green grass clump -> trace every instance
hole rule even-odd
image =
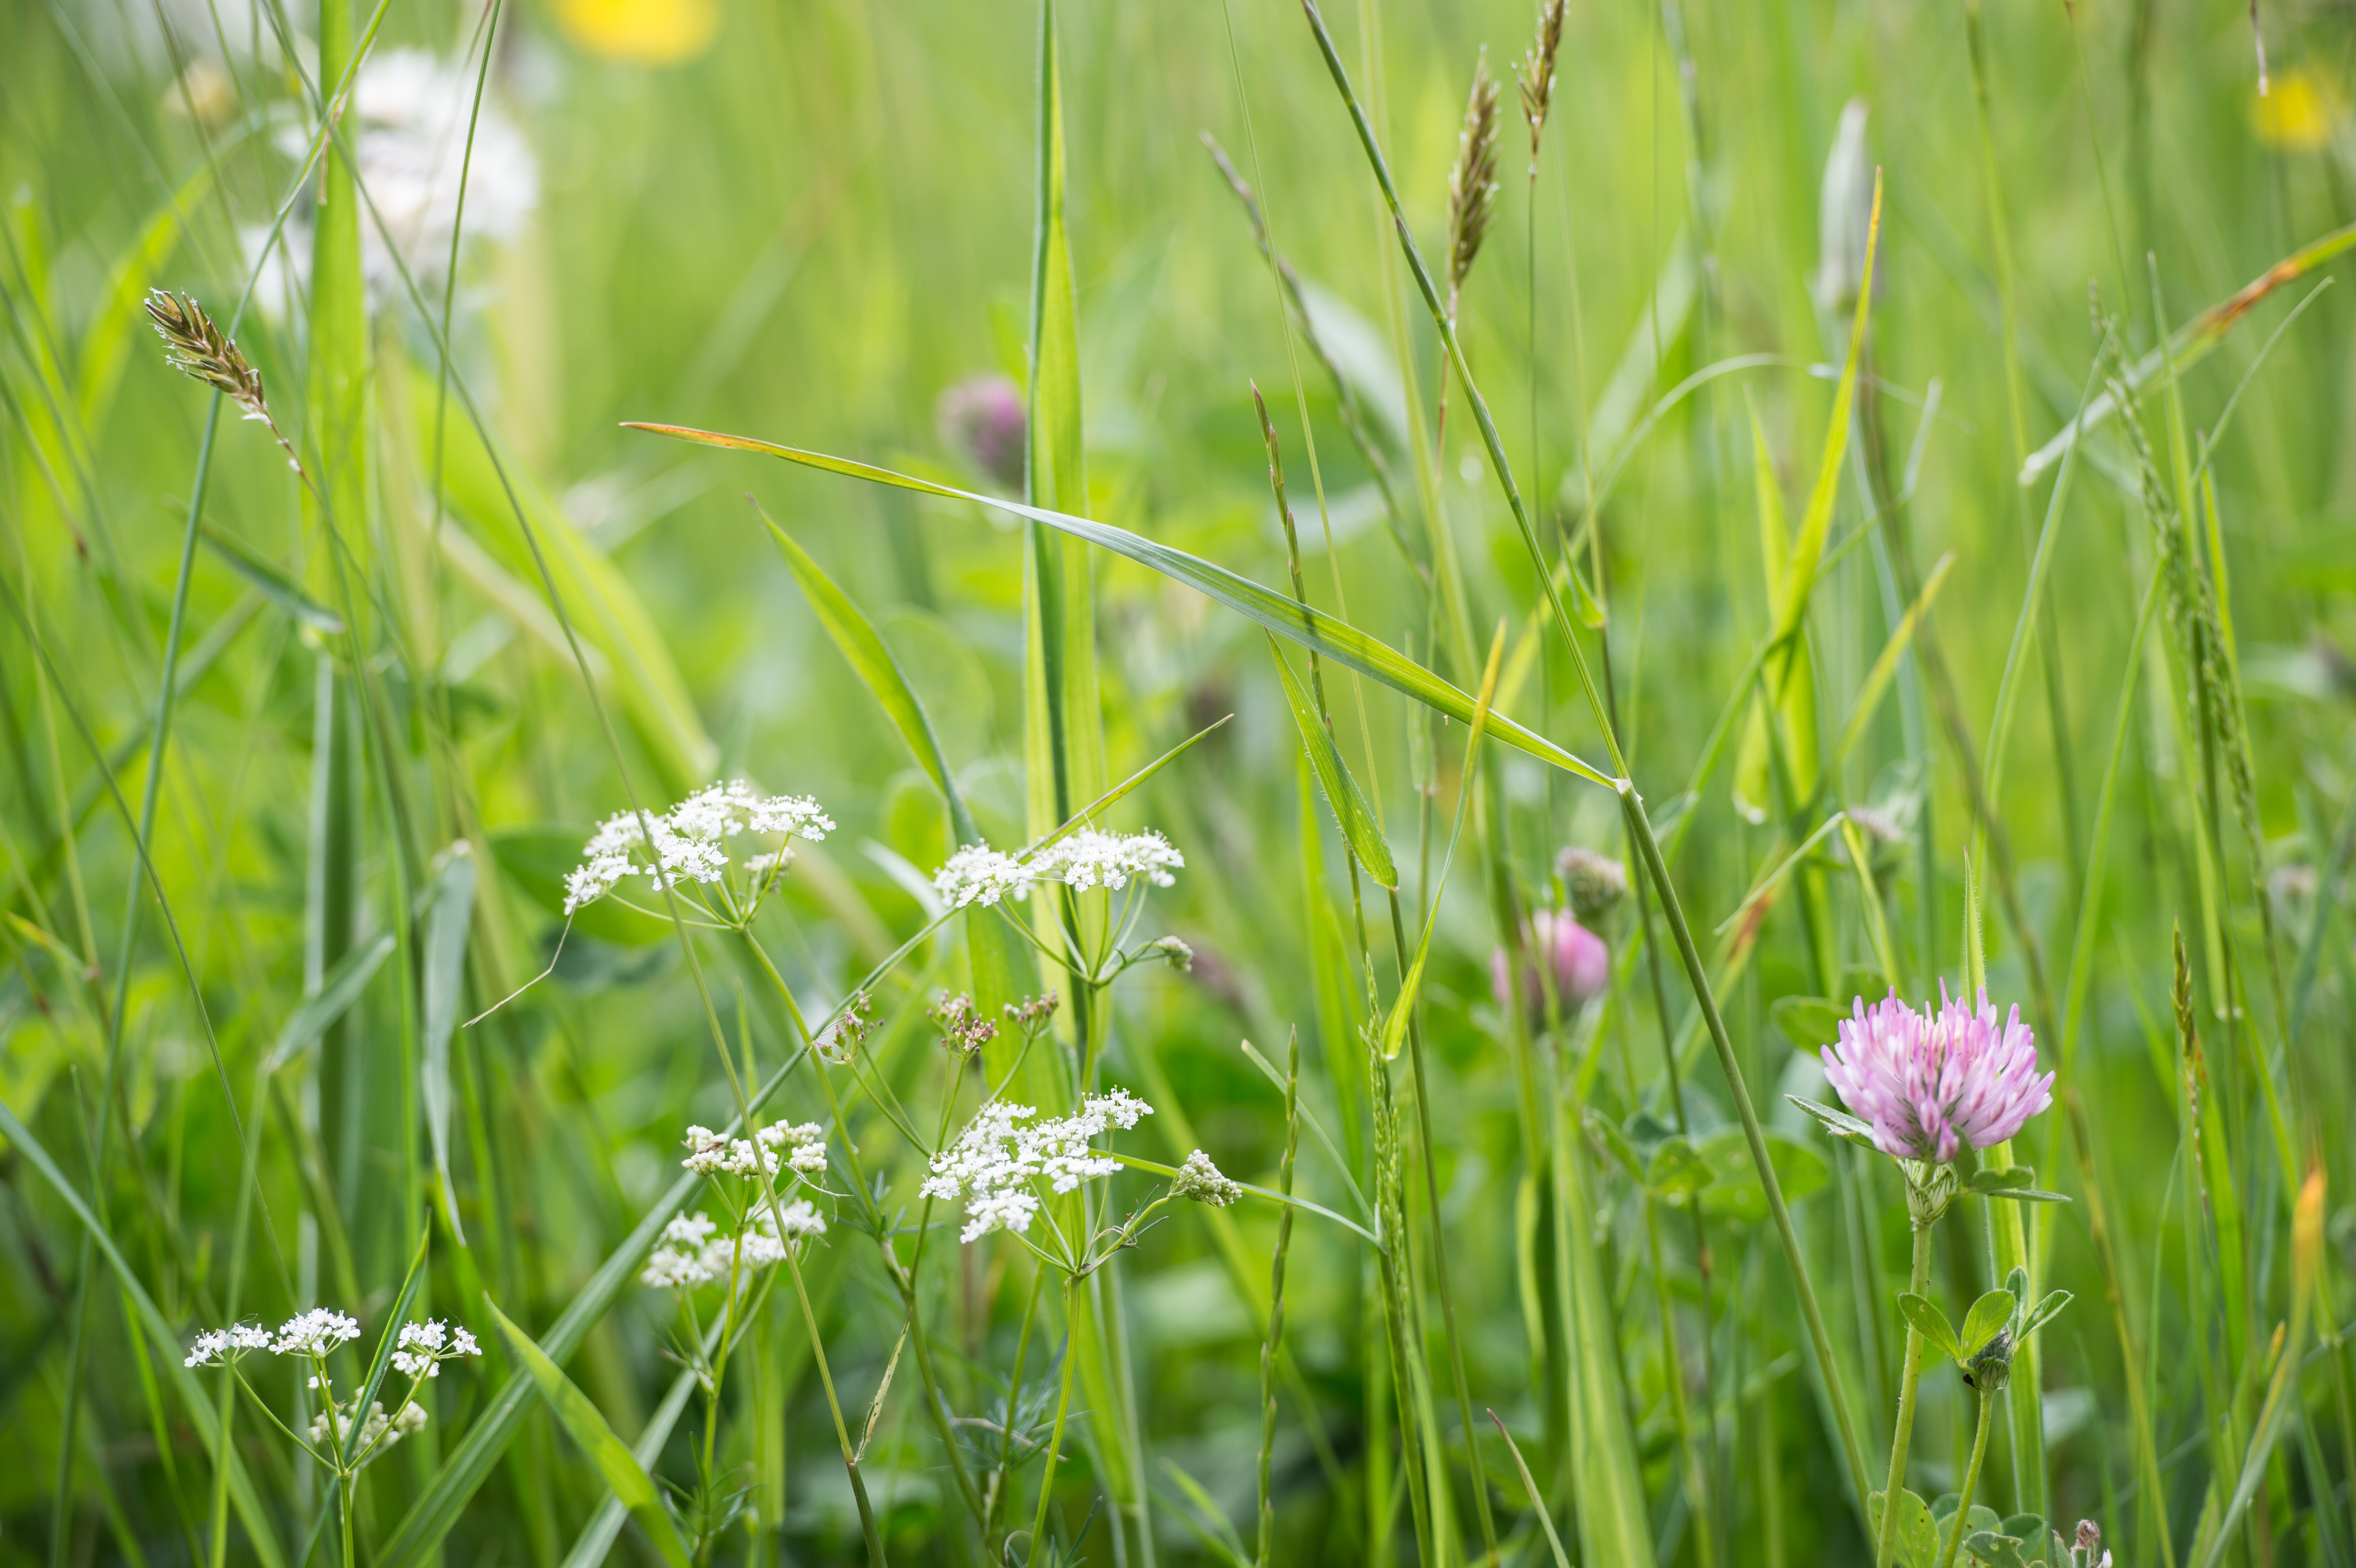
[[[734,6],[704,0],[247,4],[0,13],[0,1562],[36,1563],[835,1563],[2262,1568],[2356,1565],[2354,937],[2342,919],[2356,831],[2345,253],[2356,246],[2353,35],[2339,12],[1762,4]],[[1996,1016],[1874,1014],[1962,1077],[1876,1092],[1855,1008],[1944,989]]]

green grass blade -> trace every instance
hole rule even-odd
[[[389,932],[364,947],[349,950],[323,978],[319,990],[304,1000],[281,1029],[265,1061],[265,1071],[275,1071],[315,1043],[348,1012],[396,944]]]
[[[2329,233],[2289,254],[2242,289],[2175,330],[2163,344],[2144,354],[2126,373],[2127,387],[2136,391],[2166,374],[2179,374],[2207,356],[2260,302],[2279,288],[2307,275],[2356,246],[2356,223]],[[2028,458],[2019,473],[2019,484],[2030,485],[2064,455],[2080,436],[2099,427],[2116,413],[2118,406],[2115,394],[2106,390],[2086,406],[2080,415]]]
[[[671,1568],[691,1568],[688,1552],[649,1474],[632,1450],[622,1443],[597,1408],[529,1336],[503,1314],[487,1294],[483,1300],[512,1351],[519,1357],[561,1424],[591,1459],[611,1492],[625,1504]]]
[[[478,879],[477,863],[469,842],[462,838],[452,845],[429,892],[422,972],[421,1099],[445,1216],[459,1245],[466,1245],[449,1161],[449,1125],[453,1099],[450,1068],[450,1043],[458,1019]]]
[[[755,452],[854,478],[975,503],[1024,517],[1087,541],[1201,592],[1261,625],[1468,725],[1475,706],[1471,696],[1357,628],[1206,560],[1110,525],[964,490],[858,462],[747,438],[660,424],[633,422],[630,427],[709,446]],[[1492,713],[1488,726],[1494,739],[1591,783],[1611,785],[1611,776],[1508,718]]]
[[[1318,716],[1313,701],[1269,635],[1269,648],[1287,702],[1319,786],[1351,850],[1376,882],[1386,889],[1396,889],[1400,880],[1397,865],[1378,819],[1341,758],[1331,733]]]
[[[246,1529],[255,1561],[264,1568],[285,1568],[285,1562],[269,1515],[240,1456],[232,1449],[222,1449],[219,1412],[198,1378],[183,1365],[185,1347],[112,1238],[52,1158],[4,1099],[0,1101],[0,1132],[47,1179],[111,1267],[134,1314],[150,1335],[165,1374],[179,1395],[197,1436],[227,1469],[230,1503]]]

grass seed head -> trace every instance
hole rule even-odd
[[[1449,273],[1451,295],[1460,290],[1476,258],[1494,216],[1498,188],[1497,165],[1498,92],[1483,48],[1477,63],[1460,137],[1459,153],[1450,176]]]
[[[145,312],[165,343],[166,363],[182,373],[215,388],[241,407],[247,419],[271,422],[261,377],[234,342],[190,295],[151,289],[144,302]]]
[[[1567,0],[1546,0],[1539,12],[1537,36],[1521,63],[1514,67],[1522,109],[1529,129],[1533,175],[1536,167],[1544,125],[1549,114],[1556,77],[1556,65],[1567,13]]]

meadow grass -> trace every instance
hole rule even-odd
[[[1790,3],[733,5],[716,0],[46,2],[0,13],[0,1563],[1091,1563],[2356,1567],[2354,934],[2339,918],[2356,848],[2345,309],[2356,33],[2332,10]]]

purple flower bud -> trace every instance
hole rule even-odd
[[[1026,418],[1022,394],[1012,380],[1001,375],[987,374],[964,379],[943,391],[937,405],[937,420],[942,443],[958,452],[1002,489],[1010,492],[1021,489],[1025,467]]]
[[[1568,1013],[1602,992],[1608,985],[1610,953],[1604,941],[1569,914],[1542,910],[1534,912],[1523,933],[1527,955],[1520,987],[1523,1003],[1534,1027],[1544,1020],[1547,1000],[1539,965],[1547,965],[1558,1005]],[[1501,1009],[1510,1004],[1506,951],[1501,948],[1494,952],[1491,964],[1493,994]]]
[[[2008,1139],[2051,1102],[2052,1072],[2038,1073],[2033,1033],[2020,1022],[2017,1006],[2001,1029],[1983,988],[1976,1009],[1948,997],[1943,982],[1939,1011],[1917,1010],[1890,995],[1869,1010],[1861,997],[1855,1000],[1852,1019],[1840,1022],[1838,1043],[1821,1051],[1828,1077],[1847,1107],[1871,1125],[1874,1145],[1895,1158],[1952,1162],[1965,1145],[1979,1149]]]

